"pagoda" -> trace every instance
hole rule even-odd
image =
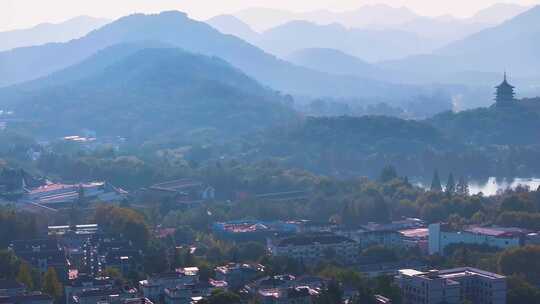
[[[514,103],[515,99],[515,90],[514,92],[515,87],[509,84],[507,80],[507,75],[505,71],[504,75],[504,79],[502,83],[498,86],[496,88],[496,96],[495,98],[497,107],[498,106],[502,106],[511,105]]]

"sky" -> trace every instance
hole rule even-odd
[[[219,14],[232,13],[248,7],[263,7],[290,10],[299,12],[326,9],[335,11],[350,10],[369,4],[386,4],[396,7],[405,6],[422,15],[431,16],[436,16],[449,14],[460,17],[467,17],[482,9],[494,4],[502,2],[526,5],[540,4],[540,0],[0,0],[0,31],[29,27],[44,22],[60,22],[76,16],[85,15],[114,19],[134,12],[145,12],[149,13],[175,9],[185,11],[193,18],[203,20]]]

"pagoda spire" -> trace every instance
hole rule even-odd
[[[496,87],[496,96],[495,101],[496,99],[496,105],[499,106],[512,105],[515,100],[515,93],[514,91],[515,87],[509,84],[506,69],[504,72],[503,82],[500,85]]]

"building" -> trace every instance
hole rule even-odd
[[[79,297],[81,293],[87,290],[109,290],[113,289],[114,285],[114,280],[110,278],[104,277],[99,277],[95,278],[90,276],[85,275],[81,275],[74,280],[70,280],[67,284],[64,285],[64,295],[66,299],[66,304],[74,303],[74,298]]]
[[[98,263],[93,265],[96,267],[102,269],[113,268],[121,272],[124,276],[128,276],[132,271],[142,271],[142,253],[139,249],[135,248],[131,242],[123,239],[119,239],[109,236],[102,236],[96,241],[95,245],[90,246],[88,249],[97,259]]]
[[[70,184],[50,183],[38,187],[25,189],[25,193],[19,201],[23,204],[39,206],[51,209],[58,209],[70,207],[74,203],[78,201],[81,197],[87,202],[119,202],[127,198],[127,192],[108,183],[102,182],[93,182],[91,183]]]
[[[60,245],[65,249],[67,257],[72,268],[77,269],[82,272],[91,273],[91,268],[89,264],[92,260],[92,257],[87,258],[88,252],[87,252],[89,244],[93,243],[99,231],[98,224],[92,224],[88,225],[64,226],[48,226],[48,234],[49,238],[57,239]]]
[[[213,231],[216,236],[222,239],[237,241],[265,241],[267,238],[277,234],[284,235],[297,233],[300,229],[298,224],[293,222],[288,222],[278,221],[270,222],[251,220],[247,220],[245,221],[233,221],[213,224]]]
[[[283,238],[271,239],[268,240],[268,250],[274,256],[284,256],[302,261],[306,263],[314,263],[324,259],[331,258],[344,263],[353,263],[357,258],[360,251],[360,244],[352,239],[331,233],[306,233]]]
[[[73,296],[70,303],[77,304],[94,304],[98,303],[109,304],[122,304],[128,301],[136,298],[136,290],[123,290],[115,288],[94,288],[90,289],[87,289]],[[143,298],[138,298],[140,299],[134,303],[145,303]]]
[[[400,235],[402,245],[407,248],[415,248],[419,249],[423,253],[428,253],[429,241],[429,228],[414,228],[412,229],[408,229],[397,231]]]
[[[4,296],[13,296],[23,294],[26,292],[26,286],[14,280],[6,280],[0,279],[0,297]]]
[[[242,287],[249,282],[263,275],[264,271],[264,266],[257,264],[243,264],[231,263],[226,265],[220,266],[215,268],[215,275],[217,280],[227,282],[229,288],[233,289],[237,289]]]
[[[370,223],[356,227],[334,227],[333,230],[336,234],[352,239],[360,244],[360,248],[364,249],[372,246],[379,245],[390,247],[410,247],[417,244],[411,244],[412,240],[405,235],[401,231],[409,232],[411,233],[416,230],[419,234],[422,228],[427,230],[425,224],[422,220],[414,218],[407,218],[400,220],[387,223]]]
[[[411,268],[423,270],[426,270],[427,268],[426,264],[420,261],[416,260],[403,260],[398,262],[368,263],[361,263],[351,266],[355,269],[360,272],[365,276],[369,278],[374,278],[382,276],[394,276],[398,274],[401,269]]]
[[[517,228],[489,227],[472,226],[460,231],[452,230],[448,225],[437,223],[429,226],[429,254],[443,254],[446,247],[453,244],[482,245],[503,249],[520,246],[524,244],[525,237],[527,233],[525,230]]]
[[[141,281],[139,283],[140,290],[145,297],[155,302],[159,302],[164,297],[166,289],[173,289],[183,285],[196,284],[199,282],[198,267],[190,267],[188,268],[184,268],[178,269],[174,272],[157,275]]]
[[[458,268],[439,271],[435,270],[423,272],[411,269],[402,269],[396,277],[396,281],[401,290],[403,304],[438,304],[442,303],[453,304],[460,304],[466,300],[476,304],[505,304],[507,291],[506,278],[500,275],[472,268]]]
[[[215,189],[211,186],[199,181],[191,179],[180,179],[157,184],[156,184],[146,189],[141,189],[138,198],[139,201],[158,200],[162,200],[166,199],[173,200],[187,207],[198,204],[204,201],[213,200],[215,197]]]
[[[307,286],[303,286],[299,287],[291,287],[284,289],[267,289],[259,290],[256,297],[258,303],[265,304],[311,304],[315,298],[319,295],[319,291],[312,289]]]
[[[36,239],[34,240],[21,240],[15,241],[10,245],[10,249],[19,257],[28,263],[33,267],[39,270],[42,275],[50,268],[54,268],[60,281],[67,281],[68,277],[68,262],[64,248],[59,243],[57,239]]]
[[[214,280],[211,279],[207,282],[201,282],[189,284],[180,285],[176,287],[172,288],[166,288],[164,296],[164,304],[190,304],[196,301],[196,299],[206,298],[210,296],[212,292],[219,289],[222,290],[227,290],[228,286],[227,282]]]
[[[506,106],[514,104],[515,100],[515,90],[514,92],[515,87],[509,84],[507,80],[507,76],[505,71],[503,81],[500,85],[496,87],[496,97],[495,95],[496,106]]]

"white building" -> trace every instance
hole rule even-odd
[[[396,278],[396,281],[401,290],[403,304],[438,304],[442,303],[453,304],[460,304],[467,300],[475,304],[505,304],[507,291],[506,278],[500,275],[472,268],[458,268],[446,270],[422,272],[410,269],[400,270],[399,274]]]
[[[481,227],[475,226],[459,231],[454,230],[444,224],[437,223],[429,226],[429,254],[443,254],[446,247],[453,244],[484,245],[501,249],[504,249],[519,246],[523,244],[526,233],[523,229],[516,228],[486,227]]]
[[[177,269],[177,271],[170,273],[161,274],[147,279],[139,282],[140,289],[145,297],[155,302],[159,300],[165,293],[165,289],[169,288],[172,289],[181,286],[198,283],[199,279],[197,267],[188,267],[190,268]]]
[[[268,241],[268,248],[271,254],[275,256],[284,256],[303,261],[309,263],[318,261],[327,258],[332,258],[341,262],[350,263],[355,262],[360,251],[360,244],[353,240],[345,237],[330,233],[309,233],[307,234],[300,234],[289,237]]]

